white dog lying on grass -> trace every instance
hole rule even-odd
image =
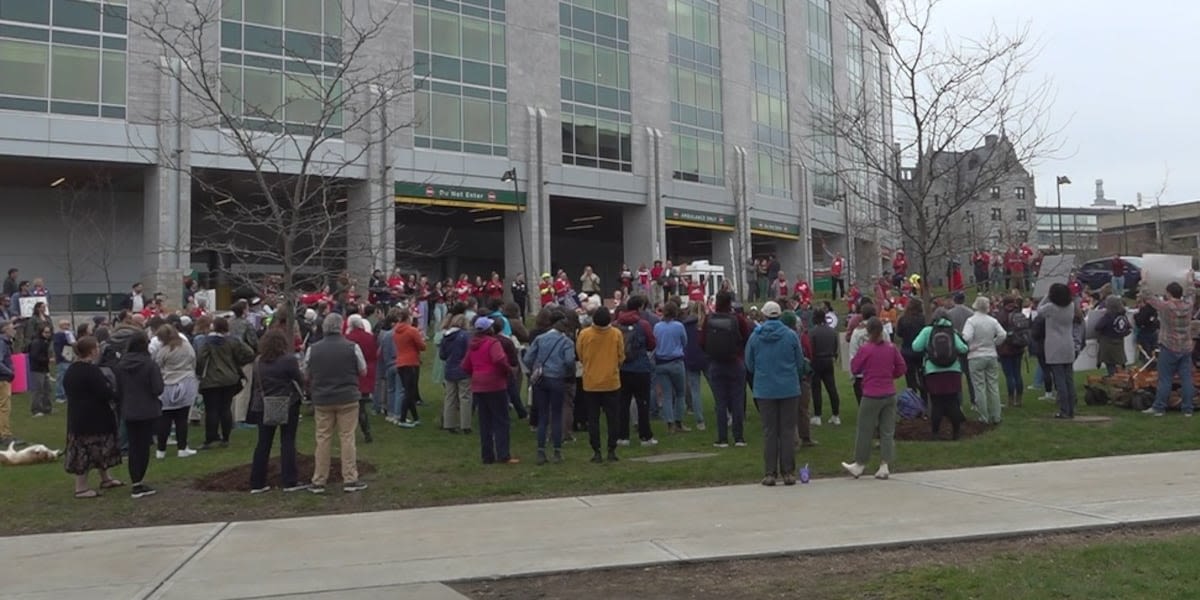
[[[10,443],[8,449],[0,452],[0,466],[13,466],[28,465],[55,462],[62,453],[62,450],[52,450],[45,445],[37,444],[28,446],[18,451],[14,449],[14,444]]]

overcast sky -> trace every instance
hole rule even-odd
[[[1039,206],[1055,202],[1055,175],[1068,175],[1074,184],[1063,188],[1064,205],[1089,205],[1094,197],[1096,179],[1104,179],[1106,197],[1131,204],[1139,191],[1150,201],[1168,178],[1163,203],[1177,203],[1200,198],[1200,2],[1185,0],[945,0],[938,9],[937,20],[950,31],[975,38],[994,22],[1008,32],[1028,23],[1044,48],[1036,64],[1036,79],[1051,76],[1058,94],[1052,117],[1056,123],[1065,123],[1063,158],[1035,165]]]

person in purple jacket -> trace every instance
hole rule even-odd
[[[907,368],[903,358],[898,349],[884,337],[882,321],[875,316],[867,321],[867,341],[859,349],[851,360],[851,373],[862,378],[863,397],[858,416],[854,463],[842,463],[843,468],[856,479],[861,476],[870,457],[872,441],[876,427],[879,431],[882,460],[875,475],[876,479],[887,479],[889,475],[889,465],[895,458],[894,436],[897,410],[895,379],[905,376]]]

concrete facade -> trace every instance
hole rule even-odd
[[[405,245],[404,212],[391,211],[392,182],[416,182],[484,189],[506,189],[499,174],[515,167],[521,192],[529,197],[525,210],[504,217],[503,268],[509,274],[549,270],[564,252],[563,232],[552,230],[551,217],[555,204],[582,198],[621,208],[623,236],[617,251],[631,265],[666,257],[665,209],[727,214],[736,218],[732,256],[727,237],[714,235],[711,252],[734,269],[752,255],[752,240],[762,240],[752,223],[776,223],[799,233],[788,240],[775,236],[774,250],[793,273],[826,263],[826,255],[814,255],[811,230],[821,230],[836,248],[848,248],[842,209],[814,203],[802,150],[810,140],[806,43],[810,0],[784,3],[789,136],[794,149],[790,198],[759,194],[753,155],[751,3],[721,3],[719,17],[725,184],[718,186],[675,180],[670,138],[672,97],[668,56],[669,13],[666,0],[628,3],[633,170],[627,172],[563,165],[558,62],[560,0],[507,1],[504,14],[507,79],[507,157],[416,148],[412,130],[402,130],[385,140],[365,139],[385,118],[396,124],[417,119],[412,96],[398,93],[385,114],[372,114],[363,126],[321,149],[333,157],[357,156],[341,173],[349,183],[350,220],[345,265],[356,273],[392,266],[397,246]],[[0,109],[0,162],[57,159],[84,166],[102,163],[141,171],[139,220],[133,218],[132,207],[121,214],[141,223],[140,265],[121,263],[119,291],[135,279],[145,280],[148,290],[174,291],[182,273],[209,268],[210,259],[192,254],[194,233],[191,175],[202,169],[247,173],[249,164],[219,131],[196,122],[201,109],[180,94],[164,71],[176,67],[148,34],[131,25],[127,30],[125,119],[105,119]],[[345,0],[348,15],[394,7],[382,34],[363,51],[367,61],[412,61],[414,0]],[[839,91],[849,85],[845,74],[847,22],[881,18],[875,0],[832,0],[830,8],[835,84]],[[50,255],[59,251],[50,236],[32,235],[25,249],[6,256],[28,276],[43,275],[54,290],[67,288]],[[128,0],[131,18],[149,17],[156,5],[175,15],[188,14],[190,0]],[[296,157],[278,156],[281,173],[296,173]],[[59,177],[52,167],[41,165],[47,183]],[[21,227],[49,232],[30,218]],[[0,189],[17,189],[16,181],[0,181]]]

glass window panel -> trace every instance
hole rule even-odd
[[[576,116],[574,120],[575,124],[575,153],[580,156],[597,157],[597,138],[596,121],[592,118]]]
[[[697,9],[693,11],[694,17],[694,39],[698,42],[711,45],[715,41],[709,38],[709,20],[710,16],[708,12],[704,10]]]
[[[596,16],[596,30],[597,34],[615,38],[618,36],[617,20],[615,17],[601,14]]]
[[[507,105],[502,103],[492,103],[492,110],[493,143],[499,145],[507,145]]]
[[[492,138],[491,113],[491,104],[487,101],[468,98],[462,99],[463,139],[469,141],[484,143],[490,143]]]
[[[573,27],[582,31],[591,32],[595,32],[595,14],[593,11],[577,7],[573,11],[572,21]]]
[[[573,72],[572,61],[573,57],[572,48],[572,43],[570,39],[560,37],[560,68],[561,76],[570,78],[573,77]]]
[[[594,82],[596,73],[595,60],[595,47],[588,44],[577,41],[573,43],[574,63],[574,78],[584,81]]]
[[[321,60],[322,56],[322,36],[288,31],[285,36],[285,40],[286,56],[310,60]]]
[[[506,64],[506,34],[505,25],[498,23],[492,23],[490,32],[491,36],[491,48],[492,56],[491,60],[496,63]]]
[[[445,94],[435,93],[431,96],[432,134],[435,137],[459,140],[462,134],[462,123],[461,98]]]
[[[81,0],[53,0],[53,22],[54,26],[100,31],[101,15],[100,4]],[[34,4],[37,0],[23,0],[27,3]]]
[[[490,33],[490,22],[472,17],[462,16],[461,20],[462,26],[462,57],[483,61],[489,61],[491,44]]]
[[[622,52],[618,54],[618,87],[625,90],[629,89],[630,84],[629,79],[629,63],[630,61],[628,52]]]
[[[285,23],[288,28],[304,31],[318,33],[322,33],[322,22],[323,0],[287,0],[285,6]],[[255,2],[260,0],[251,0]]]
[[[286,120],[295,123],[315,124],[320,121],[325,111],[323,96],[324,92],[321,82],[316,76],[291,74],[285,79],[286,109]]]
[[[222,21],[221,26],[221,44],[223,48],[242,49],[241,39],[242,27],[240,22]]]
[[[434,52],[455,56],[459,56],[461,52],[460,45],[460,27],[458,15],[436,10],[430,12],[432,26],[431,31],[432,48]]]
[[[506,87],[506,68],[497,66],[491,67],[492,75],[492,86],[496,88],[505,89]]]
[[[694,34],[693,28],[694,24],[693,8],[684,2],[677,0],[673,0],[676,12],[675,27],[675,31],[678,35],[689,38],[693,38]]]
[[[244,11],[244,21],[251,22],[276,27],[282,26],[282,6],[283,0],[250,0],[245,2]]]
[[[0,79],[0,94],[42,97],[47,97],[49,56],[48,45],[21,41],[0,39],[0,72],[5,73]]]
[[[0,19],[46,25],[50,24],[50,6],[48,2],[42,1],[16,0],[0,2]]]
[[[679,142],[680,170],[686,173],[699,173],[698,150],[698,141],[694,138],[686,136],[679,136]]]
[[[244,50],[266,54],[279,54],[282,47],[282,30],[274,28],[269,28],[250,25],[244,27]]]
[[[679,102],[694,106],[696,102],[696,73],[687,69],[678,69],[679,83]]]
[[[124,105],[126,100],[126,54],[118,52],[104,52],[102,57],[103,63],[102,80],[101,101],[107,104],[117,104]]]
[[[718,107],[717,100],[716,86],[718,85],[715,79],[711,77],[703,75],[696,75],[696,105],[702,109],[711,110]]]
[[[329,35],[340,36],[342,32],[344,15],[341,0],[325,0],[324,23],[324,32]]]
[[[274,71],[268,71],[246,68],[244,72],[244,85],[243,98],[245,109],[245,114],[259,118],[279,118],[278,111],[283,103],[282,92],[282,73]]]
[[[126,34],[127,10],[124,6],[114,6],[110,4],[104,7],[102,11],[103,29],[105,32],[119,34]]]
[[[414,94],[414,110],[415,134],[421,136],[428,136],[431,134],[430,109],[430,92],[423,90],[417,90]]]
[[[99,94],[100,54],[99,50],[60,46],[52,46],[52,61],[53,69],[51,83],[51,97],[55,99],[89,102],[97,102]]]
[[[426,8],[419,7],[414,8],[414,48],[421,50],[430,50],[429,12]]]
[[[617,52],[613,50],[605,48],[597,47],[595,55],[596,67],[596,80],[598,84],[608,86],[616,87],[619,82],[619,78],[617,62]]]
[[[434,78],[455,81],[461,80],[461,61],[455,58],[434,55],[432,58],[432,75]]]
[[[476,85],[487,86],[491,85],[491,69],[488,64],[464,60],[462,63],[462,82]]]
[[[598,149],[600,158],[615,160],[619,160],[620,156],[620,142],[617,128],[617,124],[605,121],[599,121],[598,128]]]
[[[227,65],[222,65],[220,70],[221,102],[222,108],[231,115],[242,115],[241,107],[243,94],[242,87],[242,67]]]
[[[242,17],[242,0],[222,0],[222,18],[240,20]]]

